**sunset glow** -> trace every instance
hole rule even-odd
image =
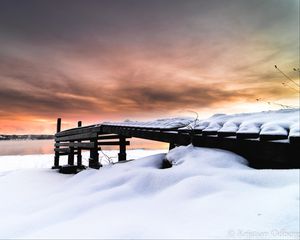
[[[222,112],[229,113],[279,109],[276,103],[294,106],[299,106],[299,92],[281,84],[287,80],[273,67],[276,65],[295,81],[299,82],[299,72],[292,70],[299,67],[299,0],[236,1],[207,0],[133,1],[129,0],[119,1],[72,1],[66,0],[28,1],[0,0],[0,134],[21,133],[51,133],[55,131],[56,117],[63,118],[63,128],[75,127],[78,120],[82,120],[84,124],[130,119],[141,120],[182,115],[193,116],[192,110],[198,112],[200,117]]]

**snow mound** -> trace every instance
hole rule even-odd
[[[174,166],[181,164],[188,164],[190,168],[191,164],[195,165],[195,168],[201,164],[201,168],[210,169],[214,168],[215,169],[232,168],[245,169],[248,164],[247,160],[240,156],[232,153],[228,151],[219,149],[201,148],[194,147],[191,145],[187,146],[182,146],[178,147],[171,151],[167,154],[166,159]]]
[[[2,193],[0,200],[0,238],[60,238],[65,238],[144,239],[163,238],[174,239],[209,238],[214,239],[251,238],[282,239],[282,232],[290,234],[284,239],[297,239],[299,231],[299,170],[255,170],[248,167],[245,159],[228,151],[187,146],[175,148],[167,154],[158,154],[125,163],[106,166],[99,170],[89,169],[73,176],[59,174],[52,170],[44,169],[22,170],[5,172],[0,177],[0,186]],[[170,168],[161,170],[162,162],[166,159],[174,165]]]

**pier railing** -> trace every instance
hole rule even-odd
[[[82,151],[87,150],[90,152],[89,163],[88,167],[98,169],[102,166],[99,161],[99,153],[98,153],[102,146],[111,146],[115,145],[119,146],[120,150],[118,156],[118,160],[122,161],[126,160],[126,146],[130,144],[130,142],[126,140],[129,138],[121,134],[105,133],[102,131],[102,127],[97,125],[93,125],[84,127],[81,126],[81,122],[78,122],[78,126],[77,128],[61,131],[61,119],[57,119],[57,129],[58,131],[55,135],[55,140],[54,149],[55,153],[53,169],[59,169],[63,173],[74,173],[86,167],[82,165]],[[60,167],[59,158],[64,155],[68,155],[68,164]],[[77,156],[77,163],[75,164],[74,157]]]

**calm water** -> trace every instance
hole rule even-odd
[[[54,140],[12,140],[10,141],[0,141],[0,156],[9,155],[21,155],[42,154],[46,154],[53,153]],[[127,147],[130,149],[142,148],[149,149],[167,149],[168,145],[164,143],[157,142],[144,140],[134,139],[130,139],[131,145]],[[102,150],[108,150],[117,149],[117,146],[105,146]]]

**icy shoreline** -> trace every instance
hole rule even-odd
[[[48,169],[52,167],[54,162],[54,154],[28,154],[24,155],[8,155],[0,156],[0,172],[5,171],[24,169],[43,168],[48,168]],[[159,153],[164,153],[168,150],[160,149],[154,150],[152,149],[128,149],[127,152],[127,159],[135,159]],[[104,150],[102,154],[101,150],[99,153],[99,158],[102,164],[108,164],[107,160],[103,153],[109,157],[110,157],[113,162],[117,161],[117,157],[119,152],[118,150]],[[85,151],[82,154],[83,160],[83,164],[88,165],[89,152]],[[67,164],[67,156],[61,156],[61,164]]]

